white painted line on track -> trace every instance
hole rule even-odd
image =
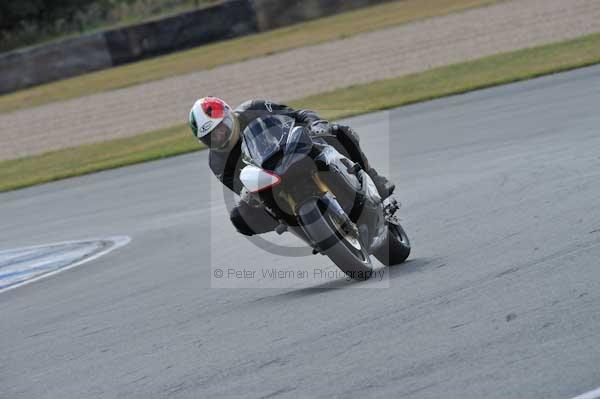
[[[116,236],[112,237],[97,239],[91,239],[72,241],[68,241],[49,244],[26,247],[15,249],[0,251],[0,255],[18,251],[26,251],[50,247],[54,247],[64,245],[71,245],[97,241],[99,242],[108,241],[112,243],[110,246],[78,261],[68,265],[17,283],[8,286],[0,289],[0,293],[8,291],[25,285],[57,274],[84,264],[100,257],[128,244],[131,240],[131,238],[127,236]]]
[[[596,399],[600,398],[600,388],[598,388],[596,389],[580,395],[573,398],[571,399]]]

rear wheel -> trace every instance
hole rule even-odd
[[[299,212],[299,216],[303,224],[303,227],[308,236],[315,242],[320,252],[326,255],[347,275],[351,278],[357,280],[366,280],[371,277],[373,270],[369,255],[358,236],[340,222],[338,218],[330,211],[319,206],[319,201],[315,199],[309,201],[300,207]]]
[[[372,254],[383,264],[389,266],[402,263],[407,259],[410,254],[411,248],[408,237],[401,225],[387,222],[388,230],[388,236],[383,245]]]

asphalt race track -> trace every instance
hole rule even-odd
[[[48,243],[119,235],[131,237],[131,244],[82,266],[0,294],[0,398],[282,398],[381,397],[428,398],[570,398],[600,387],[600,67],[595,67],[352,119],[367,152],[379,168],[388,157],[391,176],[398,184],[402,218],[414,248],[409,263],[390,269],[389,289],[340,281],[281,289],[211,289],[211,269],[218,266],[301,263],[328,266],[326,257],[288,258],[266,253],[233,232],[213,178],[206,171],[207,153],[198,153],[73,179],[0,195],[0,250]],[[391,146],[383,131],[391,121]]]

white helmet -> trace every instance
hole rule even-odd
[[[219,98],[213,97],[206,97],[197,100],[190,111],[189,120],[190,126],[195,137],[212,150],[219,150],[223,151],[229,149],[233,139],[237,132],[237,118],[229,105]]]

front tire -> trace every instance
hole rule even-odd
[[[382,263],[387,266],[399,264],[404,262],[410,254],[411,249],[410,242],[407,235],[401,225],[387,222],[388,230],[388,236],[383,245],[372,254]]]
[[[321,253],[327,255],[335,264],[339,268],[352,279],[360,281],[366,280],[370,278],[373,272],[373,267],[368,253],[359,239],[348,235],[337,224],[330,211],[321,208],[318,198],[308,201],[300,207],[298,214],[302,222],[304,231],[317,245]]]

